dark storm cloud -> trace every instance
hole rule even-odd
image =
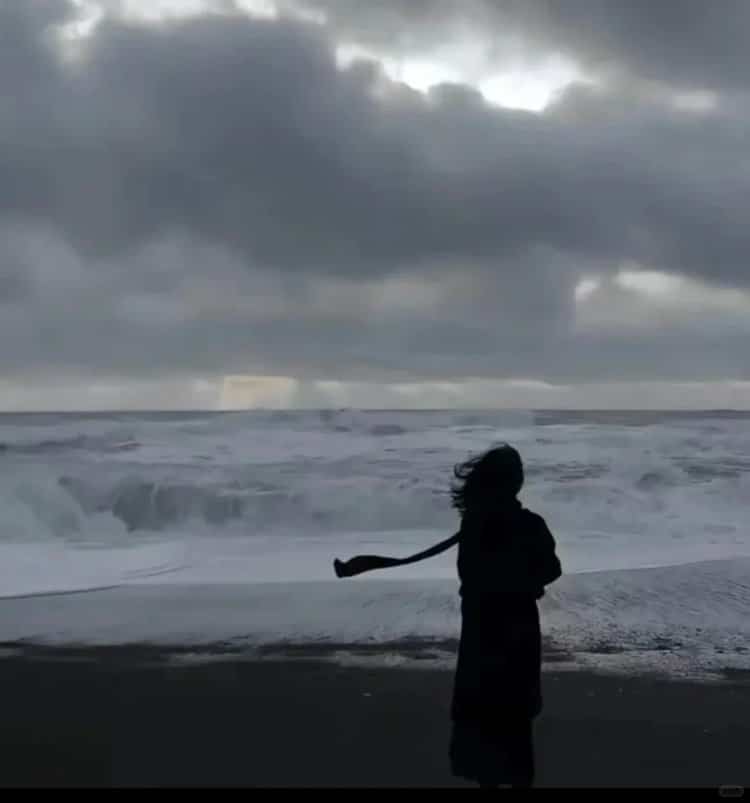
[[[73,12],[64,3],[5,0],[0,9],[0,232],[0,293],[17,299],[12,312],[0,312],[2,367],[11,374],[34,364],[135,375],[247,372],[356,378],[489,376],[576,377],[662,375],[666,368],[682,378],[687,370],[670,358],[692,337],[671,338],[656,332],[633,346],[613,335],[590,342],[574,333],[573,288],[583,275],[614,272],[625,259],[727,285],[747,285],[750,235],[744,221],[750,183],[745,157],[749,117],[740,105],[705,116],[690,114],[641,98],[575,88],[543,116],[491,107],[473,90],[459,86],[438,86],[428,97],[388,82],[373,63],[337,70],[330,29],[287,19],[262,21],[242,15],[210,15],[148,26],[109,19],[102,22],[81,53],[62,53],[50,28]],[[356,315],[334,300],[310,303],[320,282],[362,282],[361,297],[370,298],[364,284],[403,274],[446,290],[432,305],[389,311],[375,305]],[[713,346],[693,348],[692,375],[733,376],[744,371],[744,351],[729,337],[726,356],[717,363]],[[35,256],[34,271],[12,254],[9,231]]]
[[[750,5],[744,0],[723,0],[719,3],[707,3],[702,0],[665,0],[661,2],[604,0],[575,0],[565,3],[543,0],[538,3],[515,5],[524,10],[521,24],[539,30],[549,44],[562,43],[574,54],[580,53],[592,66],[618,64],[643,77],[686,87],[729,88],[747,89],[750,60],[747,44],[750,33]]]
[[[562,113],[542,116],[491,108],[467,88],[436,88],[432,101],[406,90],[389,99],[373,98],[374,68],[338,71],[323,30],[315,26],[217,15],[157,28],[104,22],[80,64],[51,71],[23,15],[11,15],[2,27],[17,26],[18,55],[12,61],[24,87],[30,75],[44,106],[35,97],[6,100],[6,114],[15,118],[0,153],[0,210],[56,224],[82,251],[98,256],[122,252],[176,228],[233,247],[255,263],[287,269],[370,273],[440,258],[499,260],[516,257],[538,246],[604,262],[626,258],[721,279],[744,278],[750,237],[742,210],[747,199],[748,177],[736,167],[744,156],[748,120],[685,119],[685,115],[648,103],[622,114],[615,98],[604,97],[584,122]]]

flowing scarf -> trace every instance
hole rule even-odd
[[[374,555],[357,555],[346,561],[335,559],[333,564],[335,573],[338,578],[349,577],[373,570],[405,565],[417,562],[439,554],[445,551],[458,543],[461,533],[457,533],[425,550],[405,558],[398,558]]]

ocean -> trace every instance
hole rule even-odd
[[[750,413],[726,412],[338,411],[215,413],[0,414],[0,641],[54,643],[164,643],[248,648],[266,645],[338,645],[338,659],[362,660],[364,647],[383,647],[376,660],[409,661],[398,643],[446,644],[457,637],[458,619],[454,550],[417,565],[336,581],[331,560],[365,552],[406,556],[454,533],[458,522],[448,498],[454,464],[501,441],[518,447],[527,465],[523,504],[544,516],[555,538],[565,574],[540,602],[548,652],[559,660],[617,670],[642,668],[684,675],[750,669],[750,524]]]

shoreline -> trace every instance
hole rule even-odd
[[[201,653],[222,652],[277,653],[286,658],[290,652],[317,650],[325,657],[337,649],[360,661],[390,651],[389,662],[406,663],[437,651],[432,663],[448,667],[461,624],[456,580],[425,578],[419,580],[393,577],[362,582],[323,581],[248,583],[176,583],[150,582],[127,584],[108,590],[0,600],[0,646],[55,645],[162,645],[168,649]],[[706,561],[673,567],[565,574],[539,603],[545,661],[553,667],[638,674],[653,672],[686,678],[750,675],[750,631],[747,614],[750,609],[750,556],[734,560]]]
[[[346,667],[299,651],[299,657],[253,659],[225,653],[219,660],[177,663],[164,659],[175,652],[151,646],[52,648],[5,644],[0,652],[0,683],[7,694],[0,726],[0,786],[43,786],[466,787],[467,783],[451,777],[447,755],[452,672],[444,669]],[[559,672],[548,668],[543,675],[544,710],[535,725],[539,787],[750,786],[747,746],[750,742],[750,682],[740,677],[713,684],[648,676],[613,676],[582,670]]]
[[[126,642],[118,644],[64,643],[24,640],[0,643],[0,663],[9,660],[62,663],[81,662],[99,665],[116,665],[125,670],[188,668],[211,664],[279,664],[310,663],[355,670],[418,672],[450,672],[454,670],[458,646],[458,639],[434,639],[414,637],[382,642],[335,642],[327,640],[298,642],[283,641],[248,644],[230,641],[185,643]],[[605,645],[585,651],[572,651],[558,646],[552,639],[543,635],[542,675],[582,674],[615,680],[636,678],[667,683],[686,683],[698,686],[736,684],[750,686],[750,669],[727,665],[720,667],[676,671],[667,664],[661,666],[655,661],[629,665],[621,660],[630,652]]]

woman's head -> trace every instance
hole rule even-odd
[[[522,460],[517,450],[507,444],[503,444],[473,458],[455,467],[454,472],[456,479],[460,482],[452,488],[451,494],[453,506],[462,514],[472,507],[497,501],[507,501],[516,497],[523,485],[524,477]]]

